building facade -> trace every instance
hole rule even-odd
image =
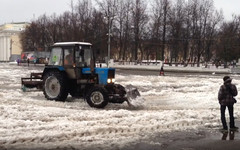
[[[22,22],[24,23],[15,23],[0,25],[0,61],[13,61],[20,57],[22,51],[22,47],[20,41],[20,37],[19,37],[21,32],[24,31],[28,24],[29,23]]]

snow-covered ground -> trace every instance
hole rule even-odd
[[[41,91],[25,92],[21,92],[21,77],[28,77],[31,72],[39,72],[42,68],[31,68],[0,63],[0,149],[4,148],[13,149],[43,149],[115,149],[120,149],[130,143],[136,143],[140,140],[148,140],[151,135],[190,129],[197,130],[203,128],[220,128],[220,120],[219,105],[217,99],[217,94],[219,87],[222,83],[222,77],[210,74],[206,75],[183,76],[179,77],[169,76],[148,76],[134,75],[116,74],[116,82],[125,86],[131,84],[138,87],[141,94],[145,101],[143,106],[136,109],[130,108],[127,103],[121,104],[110,104],[104,109],[98,109],[90,108],[84,100],[68,98],[66,102],[47,101]],[[240,118],[240,104],[235,104],[235,114],[236,118]],[[234,75],[234,82],[240,90],[240,76]],[[158,143],[152,143],[158,145],[161,141]]]
[[[174,66],[176,65],[170,66],[168,64],[164,64],[164,67],[163,67],[165,71],[170,71],[177,72],[175,71],[184,72],[191,72],[208,73],[229,73],[239,73],[239,68],[225,68],[222,66],[218,66],[220,67],[216,68],[217,67],[210,64],[207,65],[207,68],[205,65],[201,64],[199,68],[195,63],[195,67],[193,67],[190,64],[186,67],[182,65]],[[149,64],[149,65],[145,63],[146,64],[139,64],[135,65],[132,63],[128,64],[123,64],[116,62],[114,64],[113,59],[110,64],[110,67],[122,69],[124,68],[142,70],[147,70],[160,71],[160,69],[162,65],[162,63],[156,65],[154,64]],[[104,63],[103,66],[106,66]]]

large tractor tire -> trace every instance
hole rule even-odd
[[[108,95],[108,93],[106,89],[102,87],[98,86],[94,86],[88,93],[86,97],[87,103],[92,107],[99,108],[103,108],[107,105],[109,100]]]
[[[67,84],[66,85],[67,81],[66,78],[64,74],[58,71],[50,71],[45,74],[43,80],[44,80],[44,84],[43,89],[45,97],[49,100],[64,101],[65,101],[68,95]]]

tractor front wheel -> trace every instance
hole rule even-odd
[[[88,93],[86,97],[87,103],[92,107],[99,108],[103,108],[107,105],[109,100],[108,95],[108,93],[106,89],[102,87],[96,86],[92,88]]]
[[[45,97],[49,100],[64,101],[65,101],[68,95],[67,89],[66,80],[65,76],[61,73],[57,71],[52,71],[47,73],[44,76],[44,84],[43,89]]]

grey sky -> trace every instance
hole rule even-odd
[[[5,23],[16,22],[28,22],[35,18],[35,19],[44,14],[51,15],[54,13],[59,14],[67,10],[70,10],[70,4],[71,0],[0,0],[0,25]],[[224,13],[225,18],[230,21],[232,13],[239,14],[240,16],[240,10],[239,8],[240,4],[240,0],[214,0],[215,6],[218,9],[222,8]]]
[[[214,0],[214,5],[217,9],[221,9],[222,8],[226,20],[230,20],[232,18],[232,14],[235,14],[240,15],[240,10],[239,8],[240,4],[240,0]]]
[[[28,22],[35,18],[38,18],[39,16],[44,14],[51,15],[54,13],[59,14],[67,10],[70,10],[70,4],[71,0],[0,0],[0,24],[8,23],[13,22]]]

